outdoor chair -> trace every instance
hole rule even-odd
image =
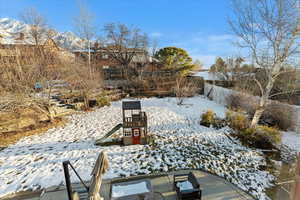
[[[190,173],[186,174],[176,174],[175,173],[173,182],[174,184],[174,188],[177,194],[178,199],[181,200],[201,200],[202,190],[201,192],[200,185],[195,176],[191,171]],[[180,187],[180,185],[187,185],[184,187]]]

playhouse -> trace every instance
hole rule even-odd
[[[141,102],[139,101],[123,101],[122,104],[123,129],[123,144],[125,145],[138,144],[146,144],[147,142],[147,118],[146,113],[141,110]]]
[[[95,145],[105,146],[114,145],[122,145],[147,144],[149,139],[147,129],[147,118],[146,113],[141,110],[141,105],[140,101],[122,101],[122,113],[123,123],[118,124],[113,128],[106,134],[102,138],[95,140]],[[113,136],[120,128],[124,128],[123,129],[122,137],[112,138],[112,134]]]

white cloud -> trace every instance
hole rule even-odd
[[[220,42],[225,41],[230,41],[235,40],[236,37],[233,35],[227,34],[224,34],[220,35],[211,35],[206,38],[210,41],[217,41],[215,42],[222,41]]]
[[[158,38],[163,36],[164,35],[160,32],[154,32],[150,33],[150,36],[153,37]]]

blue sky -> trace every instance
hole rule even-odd
[[[198,59],[204,63],[207,68],[214,62],[216,56],[228,57],[229,56],[237,56],[241,51],[231,44],[235,37],[231,34],[230,29],[227,23],[227,16],[230,15],[230,9],[229,0],[82,0],[95,16],[95,23],[100,29],[105,24],[111,22],[119,22],[138,27],[151,36],[157,38],[160,47],[169,46],[176,46],[186,49],[194,59]],[[30,7],[34,7],[47,18],[50,25],[60,31],[74,31],[72,19],[78,14],[78,1],[74,0],[0,0],[0,17],[8,17],[18,19],[19,13],[25,8]]]

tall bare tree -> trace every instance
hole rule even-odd
[[[69,83],[70,87],[74,89],[79,91],[81,96],[83,97],[85,109],[89,109],[89,101],[91,97],[91,96],[95,91],[96,90],[101,88],[102,86],[102,80],[100,72],[98,71],[93,72],[93,76],[89,76],[89,70],[90,70],[87,65],[78,61],[79,62],[73,63],[69,62],[65,63],[65,65],[67,69],[68,75],[66,75],[65,80]]]
[[[48,29],[47,21],[45,17],[41,14],[34,8],[27,8],[29,9],[25,9],[21,14],[20,12],[20,19],[25,23],[29,25],[30,27],[28,34],[33,43],[37,46],[41,45],[44,39],[47,38],[48,32],[47,27]]]
[[[96,27],[94,24],[95,17],[94,16],[92,12],[82,3],[80,3],[79,6],[79,15],[74,18],[74,25],[76,33],[80,36],[83,41],[84,45],[84,46],[88,51],[88,64],[90,71],[90,75],[92,75],[93,71],[91,64],[91,41],[96,35]]]
[[[134,58],[136,56],[140,53],[143,54],[146,50],[148,46],[148,39],[147,35],[141,33],[139,29],[134,28],[130,28],[123,24],[118,24],[113,23],[105,25],[104,29],[106,36],[106,40],[105,44],[107,52],[111,58],[115,59],[121,65],[123,69],[127,69]]]
[[[251,125],[252,127],[256,126],[265,109],[275,82],[280,76],[280,74],[284,73],[289,70],[285,69],[286,64],[291,62],[298,52],[299,55],[299,42],[300,24],[299,11],[297,8],[297,0],[232,0],[233,10],[234,16],[228,21],[232,29],[239,39],[237,44],[241,47],[248,48],[254,60],[255,65],[263,70],[264,78],[259,80],[255,77],[252,77],[260,89],[261,96],[260,98],[259,105],[254,114]]]
[[[51,88],[48,92],[48,99],[40,98],[36,93],[39,86],[46,86],[51,81],[56,78],[61,79],[62,73],[62,67],[59,58],[52,52],[26,45],[22,46],[15,45],[17,46],[7,49],[2,49],[3,52],[6,52],[6,56],[0,56],[0,95],[10,97],[5,100],[5,103],[1,102],[0,110],[9,108],[24,107],[36,108],[47,115],[51,121],[53,119],[53,114],[51,111],[50,98]],[[43,51],[42,55],[36,51]]]
[[[197,87],[196,83],[191,80],[188,80],[186,77],[178,76],[176,78],[176,83],[174,89],[175,94],[177,99],[177,104],[179,105],[183,105],[184,99],[188,97],[192,97],[192,96],[196,95],[197,91],[198,91],[198,87]]]

